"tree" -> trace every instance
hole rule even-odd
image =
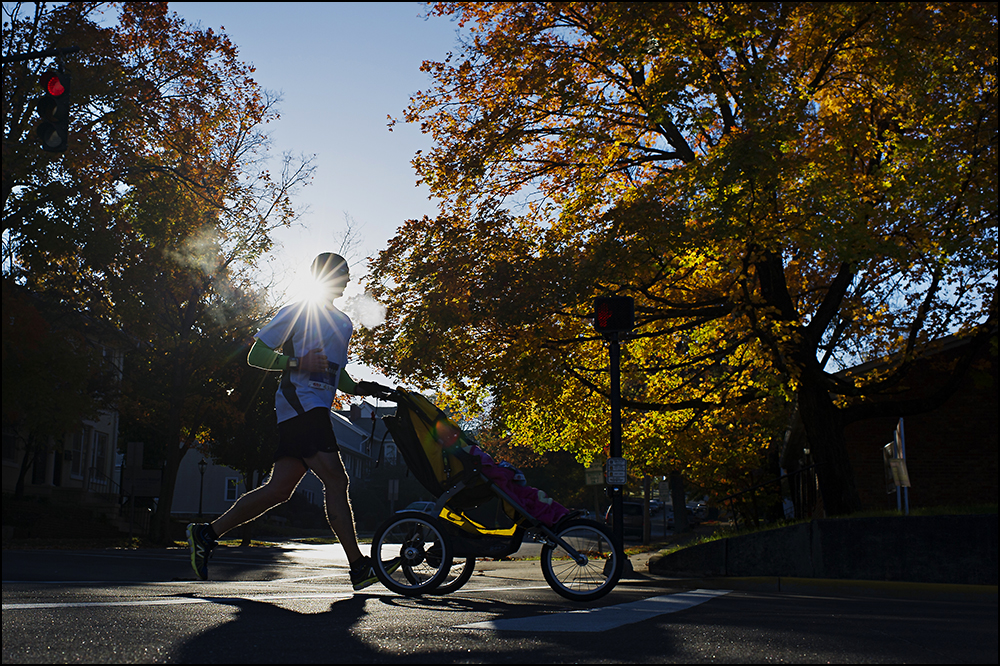
[[[113,27],[103,27],[93,20],[98,4],[74,3],[52,7],[37,5],[34,17],[21,18],[18,5],[5,10],[4,48],[8,53],[71,45],[81,46],[79,58],[67,65],[73,73],[73,117],[68,151],[61,156],[40,155],[28,138],[33,126],[31,102],[41,62],[33,61],[4,68],[4,196],[5,274],[34,292],[45,293],[116,325],[140,343],[126,363],[122,409],[126,428],[157,434],[166,470],[155,528],[157,537],[165,539],[177,467],[188,449],[209,439],[208,414],[226,407],[229,396],[224,369],[229,358],[245,354],[256,325],[269,309],[255,283],[257,262],[272,247],[271,231],[296,219],[290,196],[311,178],[311,161],[286,155],[275,174],[268,167],[268,137],[262,126],[276,118],[277,96],[262,90],[252,78],[253,68],[240,60],[237,49],[224,34],[189,26],[162,3],[123,3]]]
[[[98,333],[99,324],[82,320],[77,314],[58,305],[46,304],[4,278],[3,283],[2,353],[3,373],[3,425],[23,440],[24,454],[15,490],[15,497],[23,496],[25,477],[37,451],[47,451],[50,438],[59,438],[77,429],[81,421],[96,418],[99,411],[114,402],[117,394],[118,368],[108,361],[99,346],[99,341],[107,342],[108,331]]]
[[[988,4],[860,3],[436,3],[430,14],[457,17],[468,38],[443,62],[423,64],[436,85],[414,96],[405,116],[434,137],[435,147],[413,159],[419,177],[443,203],[438,219],[410,220],[373,264],[372,276],[389,310],[387,326],[367,337],[366,359],[392,372],[491,395],[494,418],[523,442],[546,448],[570,448],[585,460],[597,455],[607,431],[607,370],[601,343],[587,325],[592,297],[612,293],[635,296],[638,325],[622,368],[627,440],[647,466],[713,466],[706,478],[762,457],[797,408],[817,465],[825,508],[835,516],[860,508],[843,437],[843,425],[878,414],[903,414],[937,405],[997,335],[997,167],[996,6]],[[879,400],[905,387],[910,369],[932,341],[951,333],[971,342],[947,381],[920,401]],[[884,360],[877,371],[851,371],[858,362]]]

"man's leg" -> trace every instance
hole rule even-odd
[[[339,453],[340,452],[319,452],[314,456],[305,460],[310,469],[321,479],[325,489],[325,503],[328,521],[345,551],[349,561],[354,564],[363,556],[358,544],[353,514],[349,498],[349,478]]]
[[[348,492],[349,478],[338,450],[333,452],[320,452],[306,461],[310,468],[323,482],[325,490],[325,502],[328,520],[331,527],[341,543],[351,565],[350,577],[354,590],[358,591],[375,583],[378,579],[372,559],[362,554],[358,544],[354,520]],[[383,563],[386,571],[391,574],[401,565],[400,558],[395,558],[391,561]]]
[[[187,538],[191,554],[191,564],[199,580],[207,580],[207,562],[217,539],[227,532],[258,517],[271,508],[288,500],[292,495],[299,482],[306,472],[306,468],[300,460],[289,457],[282,457],[277,461],[267,482],[260,487],[240,497],[232,507],[210,525],[192,523],[187,526]]]
[[[220,537],[231,530],[258,517],[270,509],[290,499],[307,470],[300,460],[284,456],[277,461],[267,482],[254,490],[241,496],[233,506],[210,524],[216,535]]]

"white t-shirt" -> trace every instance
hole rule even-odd
[[[283,372],[276,398],[276,409],[278,423],[287,420],[317,407],[331,408],[339,380],[340,373],[347,363],[348,345],[354,328],[350,318],[332,305],[317,305],[309,303],[295,303],[285,306],[254,336],[272,349],[282,348],[284,354],[301,358],[314,349],[319,349],[328,357],[327,371],[311,373],[296,369]]]

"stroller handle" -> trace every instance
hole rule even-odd
[[[356,384],[358,393],[355,395],[362,395],[398,402],[398,393],[396,389],[373,382],[367,381],[361,381]]]

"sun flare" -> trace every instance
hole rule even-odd
[[[302,287],[299,291],[299,296],[298,300],[313,304],[322,304],[329,300],[328,292],[319,281],[309,279]]]

